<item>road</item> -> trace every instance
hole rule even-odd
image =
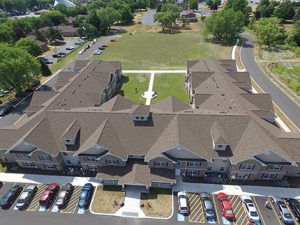
[[[154,21],[154,14],[157,12],[154,10],[148,10],[143,16],[141,20],[139,22],[145,25],[153,25],[158,23]]]
[[[295,103],[278,87],[261,71],[255,60],[254,53],[254,42],[249,35],[244,35],[244,42],[243,46],[241,50],[241,57],[244,65],[246,69],[250,74],[254,81],[261,87],[264,92],[271,94],[272,98],[275,103],[300,130],[300,107]]]
[[[26,99],[20,102],[22,103],[17,104],[17,105],[14,111],[4,117],[0,118],[0,128],[3,127],[11,125],[15,123],[19,120],[24,116],[24,109],[26,109],[29,105],[31,100],[32,94],[31,94],[25,98]],[[78,55],[77,59],[79,60],[83,60],[87,59],[92,55],[94,51],[100,47],[101,45],[105,44],[110,41],[110,39],[116,38],[116,34],[113,35],[105,36],[97,39],[97,41],[94,45],[90,45],[90,49],[87,49],[82,55]],[[56,76],[55,76],[49,80],[44,84],[43,83],[43,87],[47,87],[48,90],[53,88],[56,82]],[[65,70],[69,70],[71,69],[73,65],[75,60],[68,65],[63,69]],[[68,45],[66,45],[62,48],[64,48]]]

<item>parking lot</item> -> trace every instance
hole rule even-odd
[[[187,193],[187,198],[189,203],[190,211],[188,215],[183,216],[178,213],[174,217],[176,221],[187,223],[212,224],[221,224],[228,225],[226,224],[239,225],[249,225],[249,221],[246,212],[243,207],[240,195],[228,195],[228,199],[232,205],[232,208],[234,212],[236,219],[235,221],[231,221],[226,220],[223,216],[217,199],[217,195],[212,195],[212,201],[214,205],[215,209],[216,217],[216,221],[207,221],[205,217],[204,208],[202,201],[201,201],[199,193]],[[253,203],[255,204],[257,211],[261,221],[260,225],[284,225],[279,216],[273,203],[270,205],[270,209],[266,208],[265,205],[266,201],[271,201],[269,197],[252,196]],[[295,225],[299,225],[293,213],[291,213],[293,217]],[[175,203],[175,211],[178,207],[178,203]]]
[[[83,210],[78,208],[79,195],[82,188],[83,187],[77,186],[75,186],[71,198],[67,204],[63,209],[57,209],[59,208],[55,205],[56,199],[57,201],[57,195],[52,203],[49,208],[46,208],[42,206],[40,206],[39,201],[40,196],[42,195],[44,191],[47,186],[46,184],[38,184],[38,189],[33,199],[27,208],[22,211],[29,212],[40,212],[55,213],[76,214],[85,214],[89,213],[89,210]],[[19,183],[4,183],[0,191],[0,197],[2,198],[7,191],[13,186],[17,184],[22,186],[24,191],[29,184]],[[8,208],[4,210],[18,210],[16,207],[17,200]]]

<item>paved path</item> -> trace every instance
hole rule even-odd
[[[243,46],[241,50],[241,58],[246,69],[250,74],[253,79],[262,89],[265,93],[270,93],[274,102],[283,112],[294,124],[294,125],[300,129],[300,107],[295,103],[278,87],[261,71],[255,60],[254,53],[254,42],[249,35],[244,35],[244,42]]]
[[[145,94],[146,96],[146,105],[150,105],[151,103],[153,91],[153,86],[154,82],[155,74],[154,72],[151,72],[150,80],[149,83],[148,90]]]
[[[157,12],[154,10],[148,10],[143,16],[141,20],[139,21],[141,24],[150,25],[154,25],[159,23],[157,22],[155,22],[154,19],[154,14]]]

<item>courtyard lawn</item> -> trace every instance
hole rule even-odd
[[[120,91],[119,94],[132,101],[137,104],[144,104],[146,103],[146,99],[142,98],[142,94],[149,89],[148,88],[150,78],[150,74],[125,74],[122,79],[123,83]]]
[[[123,192],[121,187],[119,186],[98,186],[92,204],[92,210],[97,213],[114,213],[119,209],[121,208],[121,204],[124,202],[125,196],[125,192]]]
[[[196,60],[212,58],[226,58],[230,57],[231,48],[222,46],[215,44],[206,42],[203,38],[200,31],[190,31],[174,34],[164,34],[157,32],[142,32],[138,30],[132,35],[128,33],[122,34],[117,38],[117,42],[109,43],[109,47],[99,56],[93,56],[92,58],[100,60],[114,60],[121,61],[123,69],[185,69],[187,60]]]
[[[141,196],[141,208],[143,212],[144,212],[146,216],[167,218],[171,216],[172,214],[172,209],[173,205],[172,200],[173,196],[172,195],[172,191],[169,189],[164,189],[152,188],[149,193],[142,193]]]
[[[159,101],[170,96],[174,96],[179,99],[185,103],[188,103],[188,95],[184,86],[184,74],[155,74],[154,84],[153,89],[153,91],[157,92],[157,98],[153,99],[152,98],[151,104],[154,104]]]

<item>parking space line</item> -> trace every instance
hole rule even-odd
[[[261,219],[262,225],[266,225],[266,224],[263,217],[259,207],[256,200],[254,196],[252,198],[254,202],[259,214]]]
[[[233,201],[231,201],[232,207],[235,207],[236,204],[238,204],[239,197],[237,196],[236,195],[233,199]]]
[[[39,185],[38,186],[38,190],[35,195],[29,206],[26,210],[27,211],[36,211],[38,209],[39,203],[39,199],[41,195],[44,191],[44,190],[47,185],[41,184]]]
[[[300,224],[298,223],[296,218],[295,217],[293,212],[292,211],[290,206],[286,200],[284,200],[286,205],[287,205],[288,209],[289,209],[290,213],[292,216],[295,224],[298,225]]]
[[[204,212],[202,203],[200,197],[200,195],[196,193],[189,193],[187,194],[190,206],[190,214],[188,217],[189,222],[196,223],[204,223],[205,221],[204,216]]]
[[[217,210],[217,206],[218,208],[217,202],[215,198],[216,198],[215,195],[212,195],[214,204],[215,206],[215,211],[217,219],[218,224],[222,224],[220,222],[219,216]]]
[[[273,210],[273,211],[277,218],[280,224],[283,225],[282,221],[281,220],[278,215],[278,212],[273,205],[272,201],[271,200],[269,196],[268,199],[268,200]]]
[[[81,190],[81,187],[77,186],[76,186],[72,194],[72,196],[66,208],[61,210],[60,212],[62,213],[66,213],[73,214],[75,211],[76,210],[79,199],[79,194]]]

